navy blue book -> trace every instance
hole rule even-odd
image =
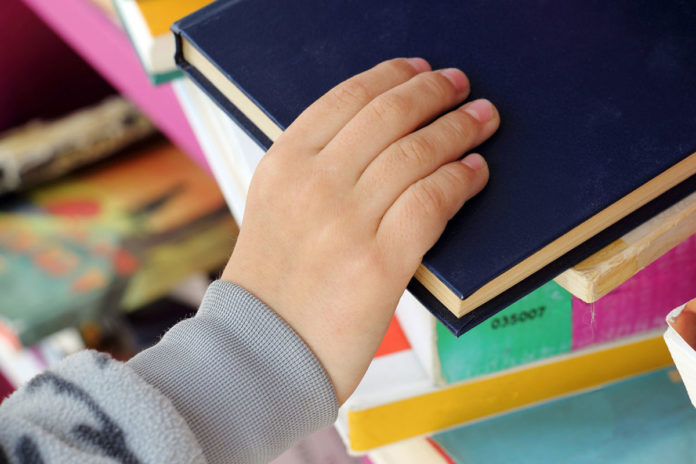
[[[303,109],[339,82],[388,58],[422,56],[436,68],[459,67],[470,77],[473,99],[483,95],[497,104],[503,123],[497,134],[478,149],[488,160],[492,176],[487,187],[452,219],[439,242],[428,252],[408,289],[456,334],[461,334],[696,189],[696,3],[688,1],[574,0],[559,2],[498,0],[447,1],[387,0],[373,1],[315,0],[219,0],[174,24],[178,65],[261,145],[267,148]]]

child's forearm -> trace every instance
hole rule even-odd
[[[332,424],[336,417],[338,407],[332,384],[321,365],[296,333],[272,310],[245,290],[229,282],[217,281],[210,286],[196,317],[181,322],[168,332],[158,344],[135,357],[127,364],[170,399],[194,432],[209,462],[261,463],[269,461],[297,441],[315,431]]]
[[[85,352],[70,357],[54,369],[35,378],[0,406],[0,447],[9,462],[107,462],[208,462],[265,463],[310,433],[331,424],[336,418],[337,402],[331,382],[316,358],[292,329],[270,309],[246,291],[229,282],[219,281],[211,285],[196,316],[174,326],[157,345],[143,352],[124,365],[102,354]]]

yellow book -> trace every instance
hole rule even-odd
[[[153,82],[157,84],[169,81],[180,76],[174,62],[175,44],[173,35],[169,29],[174,22],[209,4],[213,0],[114,0],[114,4],[120,18],[143,65]]]
[[[430,383],[427,374],[411,357],[416,358],[411,350],[376,358],[356,391],[340,410],[337,426],[350,452],[360,453],[414,437],[430,434],[555,399],[600,387],[607,384],[672,365],[672,361],[662,338],[662,329],[642,336],[630,337],[597,347],[577,351],[508,370],[443,387],[436,387]]]

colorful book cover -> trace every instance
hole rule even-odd
[[[195,272],[215,270],[222,266],[230,253],[236,237],[236,225],[227,211],[221,194],[210,177],[170,143],[157,142],[64,179],[4,200],[0,219],[0,317],[6,333],[14,334],[26,345],[62,327],[95,317],[101,312],[133,308],[165,293],[174,285]]]
[[[423,311],[417,303],[400,307],[398,315],[413,348],[435,382],[442,385],[530,363],[541,359],[665,327],[665,317],[670,310],[696,295],[696,236],[693,236],[664,255],[596,303],[588,304],[574,297],[552,280],[461,337],[455,337],[444,327]]]
[[[696,437],[696,416],[677,372],[672,369],[664,369],[656,372],[620,382],[594,391],[573,396],[557,401],[437,434],[427,438],[420,438],[389,446],[369,454],[372,464],[461,464],[470,463],[507,464],[511,462],[523,464],[553,463],[558,464],[610,463],[623,464],[650,464],[654,463],[689,464],[694,462],[692,445]]]
[[[675,307],[696,296],[696,234],[668,252],[601,299],[594,303],[588,304],[577,298],[573,298],[573,313],[572,344],[574,350],[656,328],[666,327],[664,318]]]
[[[436,432],[514,411],[599,387],[616,381],[670,366],[672,361],[662,338],[662,330],[549,358],[518,368],[510,369],[445,386],[435,386],[411,350],[375,359],[357,390],[341,408],[336,425],[348,448],[355,453],[363,452],[405,439]]]
[[[451,383],[510,368],[567,352],[571,350],[572,306],[572,296],[555,282],[549,282],[473,329],[464,336],[457,338],[442,324],[435,324],[437,349],[443,383]]]

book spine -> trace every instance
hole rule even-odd
[[[175,58],[176,65],[200,88],[233,120],[265,151],[271,146],[273,142],[235,106],[199,71],[184,58],[182,50],[182,43],[186,38],[186,32],[182,31],[180,21],[172,26],[172,30],[175,35],[175,43],[176,45]]]
[[[346,416],[348,444],[352,452],[363,452],[402,440],[443,430],[521,408],[543,403],[564,396],[596,388],[605,384],[670,366],[672,361],[661,334],[652,334],[643,338],[638,338],[577,354],[560,356],[556,359],[537,363],[525,369],[517,369],[438,389],[428,388],[421,393],[396,401],[373,406],[348,408]]]

